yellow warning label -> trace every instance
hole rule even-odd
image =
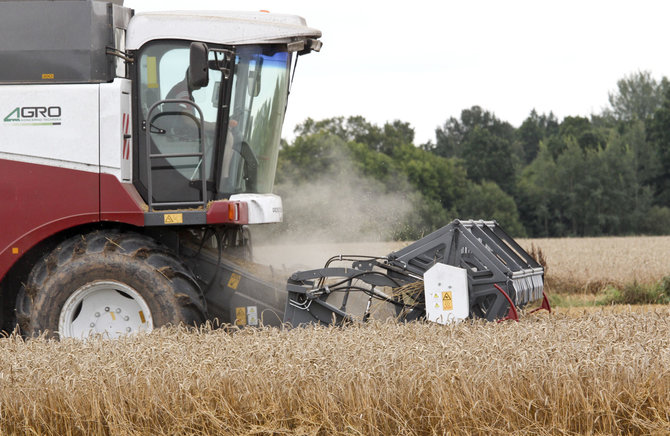
[[[55,75],[53,74],[42,74],[42,79],[45,80],[53,80],[55,77]]]
[[[159,88],[158,82],[157,67],[157,58],[153,56],[149,56],[147,59],[147,87],[152,89]]]
[[[237,307],[236,310],[236,318],[235,325],[246,325],[246,308],[244,307]]]
[[[451,290],[446,292],[442,292],[442,296],[443,310],[453,310],[453,303],[452,294]]]
[[[112,318],[112,320],[116,321],[116,320],[114,312],[110,312],[110,314]]]
[[[179,213],[174,213],[176,214],[164,214],[164,224],[182,224],[183,222],[183,214]]]
[[[236,273],[232,273],[227,285],[229,288],[233,289],[237,289],[241,279],[240,275]]]
[[[139,311],[139,315],[140,317],[141,323],[146,323],[145,315],[144,315],[143,311]]]

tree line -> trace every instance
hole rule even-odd
[[[647,234],[670,234],[670,82],[664,77],[658,82],[645,70],[623,77],[609,95],[609,107],[589,117],[569,116],[560,121],[553,113],[539,114],[534,109],[518,128],[478,106],[464,109],[459,118],[451,117],[435,130],[435,141],[415,145],[414,131],[409,123],[397,120],[378,127],[361,116],[320,120],[307,119],[295,129],[296,136],[291,143],[283,142],[279,157],[277,190],[287,198],[287,219],[290,219],[290,192],[281,192],[286,183],[307,183],[327,174],[333,177],[360,175],[386,194],[396,193],[410,205],[409,211],[393,228],[392,237],[413,239],[438,228],[455,218],[496,219],[513,236],[548,237]]]

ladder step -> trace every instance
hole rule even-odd
[[[189,157],[202,157],[203,153],[198,152],[200,153],[181,153],[159,154],[150,154],[150,158],[168,158]]]

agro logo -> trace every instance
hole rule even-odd
[[[62,108],[58,106],[52,106],[48,107],[18,107],[11,111],[4,119],[4,123],[15,123],[15,125],[61,125]]]

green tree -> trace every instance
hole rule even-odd
[[[488,181],[484,181],[480,184],[471,183],[460,203],[458,210],[460,219],[495,219],[503,228],[508,233],[513,237],[525,237],[526,233],[524,228],[520,221],[518,211],[514,199],[503,191],[494,182]]]
[[[444,210],[454,212],[456,204],[465,194],[468,184],[466,171],[461,161],[454,159],[447,159],[424,151],[406,143],[401,147],[397,148],[393,156],[394,160],[407,179],[424,197],[438,202]]]
[[[536,237],[546,237],[564,234],[562,211],[561,206],[558,202],[557,182],[556,178],[557,170],[554,156],[545,141],[540,141],[537,157],[532,163],[525,167],[521,174],[518,191],[519,197],[518,205],[521,220],[529,234]]]
[[[352,116],[347,118],[337,117],[316,121],[310,118],[295,128],[295,133],[300,136],[309,135],[321,132],[327,132],[337,136],[347,142],[355,142],[364,144],[373,150],[390,155],[395,147],[404,144],[413,144],[415,132],[409,123],[397,120],[380,127],[369,122],[361,116]]]
[[[658,172],[652,183],[655,194],[655,203],[660,206],[670,206],[670,89],[666,91],[665,98],[661,107],[656,110],[648,124],[647,134],[647,138],[655,147],[658,158]]]
[[[476,182],[487,180],[493,181],[508,194],[513,194],[516,186],[516,170],[520,163],[522,153],[515,139],[515,130],[509,123],[501,121],[490,112],[484,110],[479,105],[462,111],[460,119],[451,118],[441,127],[436,130],[436,144],[431,151],[439,156],[462,158],[469,178]]]
[[[582,149],[585,150],[589,149],[596,150],[599,148],[604,147],[606,143],[606,139],[601,132],[594,128],[588,118],[577,116],[576,117],[568,116],[561,123],[559,129],[559,135],[565,139],[570,138],[574,138]]]
[[[326,132],[321,131],[310,135],[297,136],[292,144],[286,144],[279,152],[277,175],[276,177],[277,183],[282,183],[290,180],[296,182],[307,181],[316,176],[327,171],[332,171],[340,167],[341,162],[349,162],[348,151],[341,138]]]
[[[602,235],[637,233],[640,221],[650,207],[650,191],[643,189],[639,181],[636,166],[635,152],[628,141],[613,131],[612,136],[604,149],[598,152],[597,157],[600,170],[600,178],[599,182],[602,193],[598,202],[591,202],[595,209],[593,213],[594,217],[591,222],[592,229],[587,229],[588,234]]]
[[[618,120],[624,121],[645,120],[654,114],[655,111],[663,104],[665,93],[670,87],[670,83],[665,76],[660,81],[656,81],[651,75],[650,71],[640,71],[626,76],[617,82],[617,90],[609,93],[609,100],[612,115]]]
[[[651,201],[651,191],[639,181],[635,153],[629,142],[630,138],[619,134],[613,130],[606,146],[596,149],[583,149],[572,136],[566,140],[566,150],[555,160],[545,143],[541,143],[539,155],[522,173],[519,184],[520,200],[520,214],[530,234],[534,236],[586,236],[634,233],[642,230],[641,225],[642,219],[649,209]]]
[[[540,141],[546,138],[558,134],[559,127],[559,123],[553,113],[540,115],[533,109],[529,115],[516,132],[517,137],[523,151],[523,163],[526,165],[533,161],[538,154]]]
[[[431,151],[438,155],[445,157],[461,157],[466,146],[468,138],[472,132],[478,129],[487,131],[495,137],[499,137],[511,142],[514,140],[514,129],[509,123],[501,121],[492,113],[483,109],[478,106],[474,106],[469,109],[462,110],[460,120],[452,117],[447,120],[442,127],[436,128],[436,143]]]
[[[611,139],[618,140],[627,146],[633,154],[634,165],[635,169],[635,176],[637,184],[651,187],[661,171],[661,164],[659,160],[658,148],[653,142],[648,139],[647,128],[645,122],[639,120],[627,123],[623,129],[615,129]],[[647,121],[650,125],[652,120]]]
[[[497,137],[487,129],[475,128],[468,136],[461,156],[465,163],[469,178],[477,183],[487,180],[493,181],[507,193],[513,193],[516,185],[516,164],[512,147],[512,142],[507,138]]]

